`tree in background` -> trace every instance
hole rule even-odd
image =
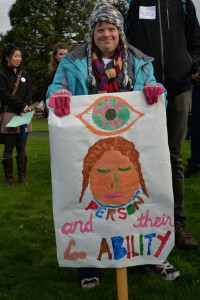
[[[54,44],[60,41],[67,42],[71,51],[76,45],[85,40],[85,37],[88,30],[88,18],[94,5],[95,0],[16,0],[9,10],[9,16],[12,29],[4,35],[0,33],[0,47],[1,49],[6,45],[10,43],[14,43],[22,48],[23,52],[23,63],[27,68],[32,78],[34,87],[33,92],[33,102],[44,100],[44,89],[49,60],[49,56]]]

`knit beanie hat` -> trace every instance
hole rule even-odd
[[[95,24],[99,22],[108,22],[114,24],[119,29],[123,32],[124,21],[124,17],[126,16],[128,9],[128,4],[126,0],[97,0],[94,8],[91,14],[89,21],[89,28],[90,32],[92,28]]]
[[[96,85],[96,80],[93,74],[92,69],[92,61],[91,57],[92,45],[92,39],[91,32],[95,25],[99,22],[107,22],[115,25],[119,29],[120,33],[120,37],[122,45],[123,59],[123,68],[124,78],[123,85],[126,87],[129,80],[127,73],[127,62],[128,56],[126,44],[126,38],[124,32],[124,19],[127,14],[129,6],[126,0],[97,0],[94,8],[89,19],[88,45],[88,56],[89,78],[89,83],[92,87]]]

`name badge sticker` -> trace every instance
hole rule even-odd
[[[139,19],[152,19],[150,20],[156,19],[156,6],[140,6],[139,9]]]

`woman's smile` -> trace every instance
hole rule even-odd
[[[118,28],[114,25],[110,23],[106,22],[100,22],[102,23],[97,23],[94,29],[94,42],[98,49],[100,50],[101,54],[102,57],[107,58],[112,57],[119,43],[119,33]]]

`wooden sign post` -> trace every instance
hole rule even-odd
[[[116,268],[117,276],[117,284],[118,296],[118,300],[128,300],[128,292],[127,275],[127,269],[125,268],[118,268],[117,270]]]

